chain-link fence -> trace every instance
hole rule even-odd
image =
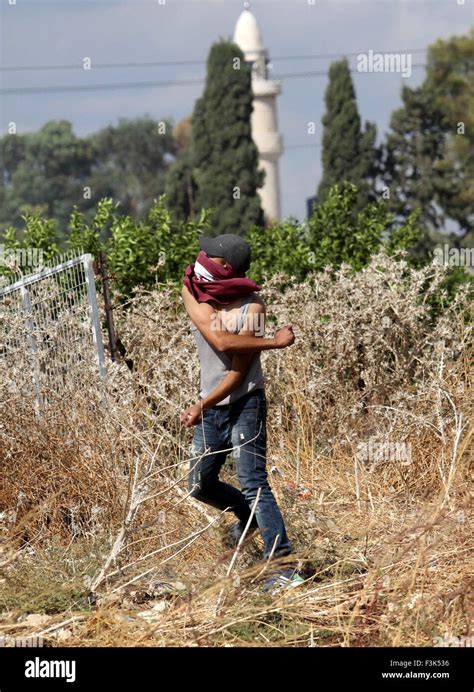
[[[49,391],[61,392],[70,387],[77,388],[81,375],[93,363],[101,380],[105,379],[104,353],[92,258],[91,254],[85,254],[52,267],[47,267],[36,273],[28,275],[9,285],[0,288],[0,370],[7,375],[13,386],[20,387],[24,391],[33,388],[40,411]]]

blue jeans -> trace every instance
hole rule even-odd
[[[190,448],[190,468],[188,478],[188,486],[191,496],[222,511],[232,511],[242,523],[247,523],[259,489],[260,493],[254,517],[264,540],[264,558],[277,557],[290,554],[294,550],[288,539],[281,512],[268,482],[266,467],[266,426],[267,404],[264,389],[255,389],[229,405],[204,410],[201,422],[197,424]],[[219,480],[219,472],[230,452],[232,452],[241,489]]]

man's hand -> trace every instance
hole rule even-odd
[[[199,403],[190,406],[184,411],[180,414],[180,420],[187,429],[195,425],[201,421],[202,415],[201,405]]]
[[[291,324],[285,326],[278,330],[275,334],[275,340],[277,344],[277,348],[285,348],[292,345],[295,340],[295,336],[293,332],[293,328]]]

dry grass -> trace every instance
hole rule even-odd
[[[301,286],[290,284],[282,296],[278,276],[266,285],[264,296],[278,324],[293,322],[298,343],[284,352],[267,352],[263,357],[267,377],[269,474],[307,582],[279,595],[262,594],[261,538],[256,537],[235,557],[221,543],[223,528],[232,518],[187,498],[186,482],[191,434],[180,427],[178,413],[197,395],[198,359],[182,308],[167,287],[140,294],[117,315],[121,336],[136,364],[133,377],[124,364],[110,365],[106,407],[102,409],[93,366],[84,366],[66,394],[50,392],[47,413],[38,419],[30,396],[6,376],[0,385],[0,462],[2,466],[0,572],[0,635],[22,636],[41,632],[48,642],[79,646],[416,646],[431,645],[436,635],[470,636],[472,607],[469,463],[472,459],[471,385],[469,365],[470,328],[462,319],[462,295],[433,323],[428,301],[443,277],[443,268],[429,267],[417,272],[380,254],[368,269],[353,277],[343,268],[335,280],[324,274]],[[29,613],[46,613],[45,624],[33,626],[24,616]],[[227,480],[236,481],[231,458],[223,471]],[[376,444],[391,457],[377,460],[373,455]]]

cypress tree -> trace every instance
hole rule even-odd
[[[190,152],[186,151],[180,155],[170,168],[167,174],[165,190],[166,198],[166,205],[173,215],[176,220],[183,221],[194,217],[197,211],[195,200],[197,190],[196,183],[193,174]]]
[[[251,117],[252,109],[251,72],[239,47],[235,44],[221,40],[212,46],[207,63],[207,79],[203,95],[196,103],[192,119],[191,161],[197,188],[195,207],[197,211],[203,208],[213,208],[212,231],[213,235],[232,233],[243,235],[252,224],[263,225],[263,213],[257,189],[263,184],[264,172],[258,170],[258,152],[251,135]]]
[[[355,92],[347,60],[343,59],[332,64],[329,71],[329,84],[325,93],[326,111],[322,119],[323,128],[322,151],[323,174],[318,189],[317,198],[319,203],[323,202],[332,186],[346,181],[357,185],[359,191],[356,210],[360,210],[375,198],[374,191],[374,182],[376,173],[377,153],[375,146],[376,129],[374,124],[365,123],[365,131],[361,131],[361,122],[357,107]]]

